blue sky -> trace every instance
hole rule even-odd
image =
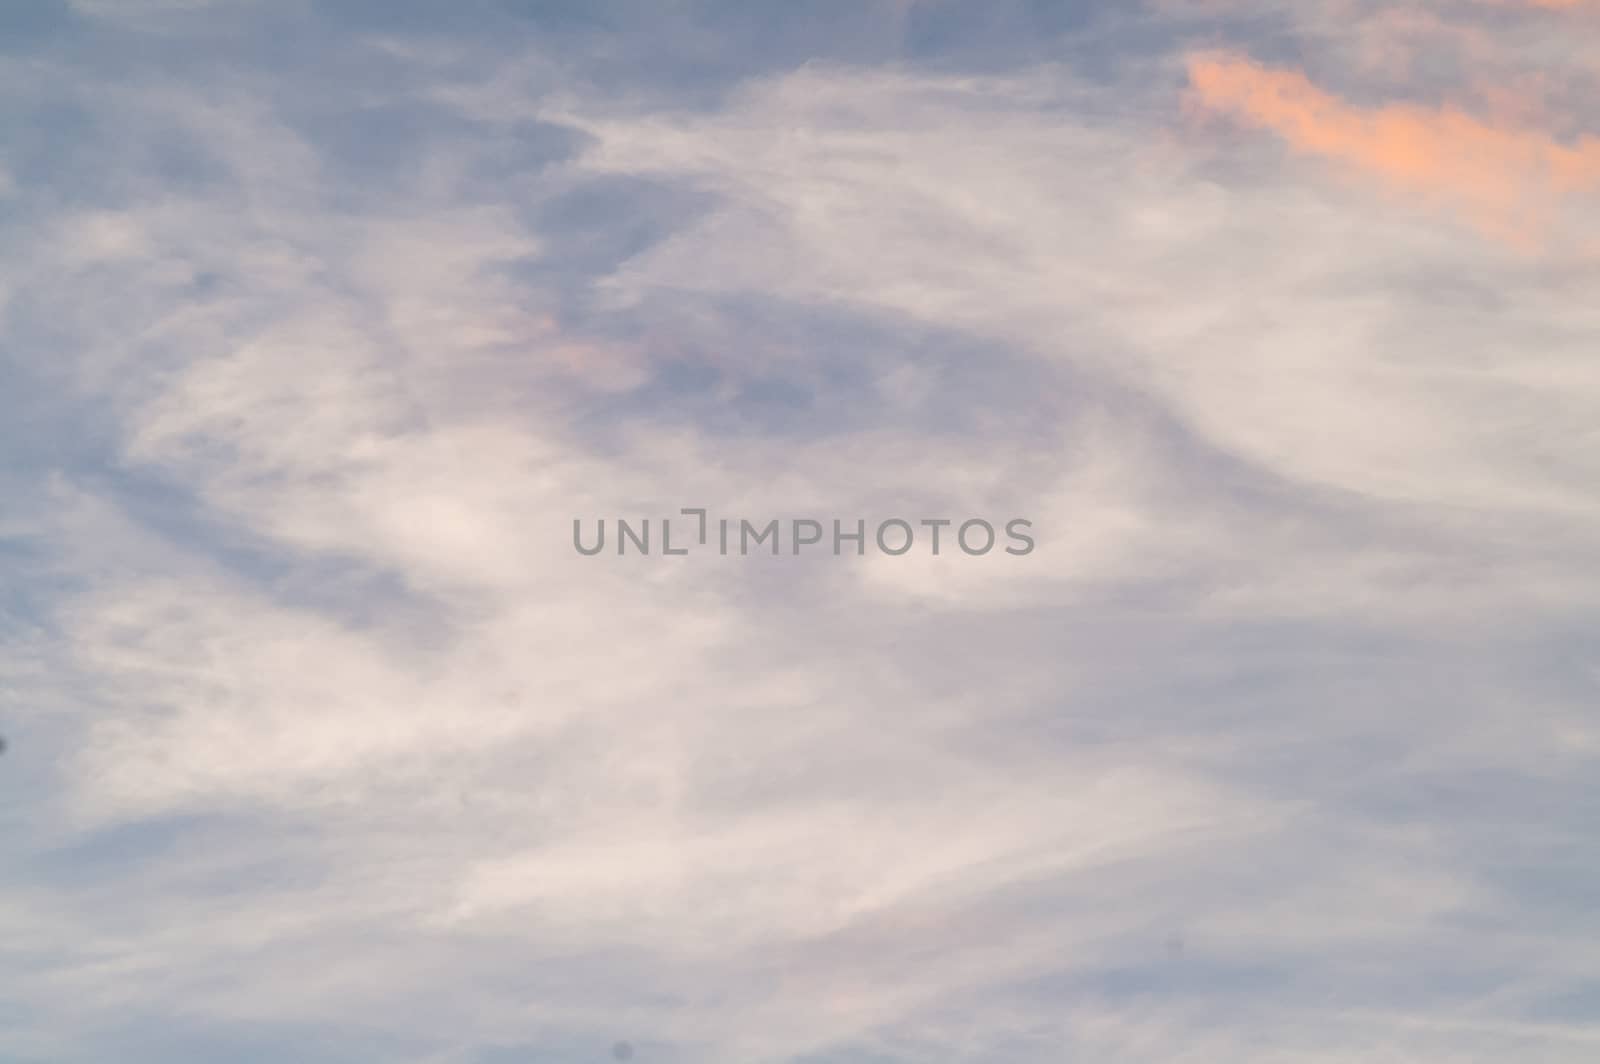
[[[1529,0],[747,3],[5,0],[0,35],[0,734],[0,1063],[611,1061],[620,1042],[642,1063],[1590,1061],[1600,1052],[1600,639],[1600,147],[1596,4]],[[733,518],[1029,517],[1039,546],[1027,556],[580,557],[572,519],[661,517],[696,505]]]

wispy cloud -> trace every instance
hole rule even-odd
[[[626,1039],[640,1061],[1186,1060],[1590,1058],[1595,864],[1585,855],[1599,746],[1591,631],[1600,600],[1592,259],[1559,226],[1590,218],[1591,142],[1338,80],[1349,42],[1295,7],[1199,53],[1193,24],[1153,10],[1050,22],[1029,5],[996,5],[978,46],[961,5],[886,5],[856,15],[881,41],[784,8],[812,63],[738,19],[633,6],[343,5],[325,11],[153,2],[87,5],[33,55],[0,61],[10,151],[0,433],[10,455],[0,546],[3,722],[0,1017],[22,1059],[428,1061],[601,1058]],[[655,516],[698,504],[753,516],[1028,515],[1040,538],[1029,558],[579,558],[569,544],[572,517]],[[1185,97],[1373,182],[1339,180],[1186,120]],[[1508,249],[1419,200],[1540,238]],[[1294,38],[1306,69],[1249,59]]]
[[[1347,103],[1315,86],[1302,72],[1267,67],[1236,55],[1208,55],[1189,60],[1189,75],[1196,103],[1280,134],[1290,146],[1304,153],[1334,159],[1414,192],[1438,198],[1463,208],[1497,233],[1528,242],[1548,238],[1564,201],[1576,195],[1593,196],[1600,188],[1600,138],[1585,136],[1568,145],[1538,130],[1494,125],[1452,106],[1433,109],[1403,103],[1366,108]]]

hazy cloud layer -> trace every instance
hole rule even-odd
[[[0,762],[0,1059],[31,1062],[608,1060],[624,1041],[638,1062],[1591,1060],[1600,1041],[1600,864],[1592,857],[1600,762],[1600,369],[1600,198],[1591,14],[1579,3],[1280,3],[755,5],[99,2],[10,4],[0,27],[0,336],[0,727],[11,745]],[[1030,517],[1032,555],[582,557],[571,548],[572,519],[670,516],[686,505],[737,518]]]

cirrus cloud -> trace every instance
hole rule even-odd
[[[1342,162],[1408,191],[1441,200],[1465,210],[1495,233],[1524,242],[1547,236],[1563,202],[1572,197],[1600,192],[1600,137],[1587,136],[1566,144],[1538,130],[1494,125],[1453,106],[1430,108],[1405,103],[1362,108],[1323,90],[1299,71],[1269,67],[1233,54],[1192,56],[1187,67],[1194,100],[1200,107],[1232,116],[1248,124],[1275,132],[1297,151]]]

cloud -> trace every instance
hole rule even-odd
[[[1592,6],[1593,0],[1491,0],[1491,2],[1511,3],[1522,2],[1534,7],[1556,10],[1567,10],[1576,9],[1588,6]]]
[[[1453,278],[1449,267],[1476,242],[1471,235],[1430,227],[1354,190],[1306,188],[1269,171],[1240,173],[1225,187],[1162,146],[1166,114],[1136,106],[1123,121],[1058,121],[1060,111],[1097,116],[1107,107],[1058,71],[1040,70],[1031,81],[937,82],[876,74],[805,72],[752,89],[724,114],[667,125],[612,116],[575,117],[596,139],[584,162],[603,173],[619,170],[677,176],[721,192],[722,207],[634,260],[607,282],[621,301],[767,290],[806,304],[852,306],[978,335],[1027,353],[1070,375],[1056,417],[1069,421],[1155,393],[1171,415],[1223,451],[1298,481],[1394,500],[1446,500],[1469,507],[1528,506],[1578,516],[1591,511],[1577,453],[1550,453],[1530,403],[1548,424],[1578,425],[1593,385],[1577,354],[1585,317],[1561,291],[1540,291],[1536,263],[1474,251],[1480,274]],[[1503,315],[1459,297],[1481,285],[1507,285]],[[1138,422],[1122,417],[1117,452],[1131,455]],[[1126,492],[1137,482],[1124,472],[1105,481]],[[1512,358],[1538,334],[1539,353]],[[1094,160],[1069,176],[1064,159]]]
[[[47,143],[17,163],[5,350],[34,353],[0,404],[20,449],[0,560],[8,591],[0,679],[7,734],[0,927],[19,947],[0,973],[16,1045],[40,1058],[473,1061],[598,1055],[625,1038],[649,1061],[847,1060],[1476,1058],[1488,1039],[1502,1055],[1583,1061],[1594,863],[1582,856],[1597,751],[1586,643],[1598,603],[1594,425],[1592,270],[1558,240],[1518,255],[1350,183],[1322,181],[1188,135],[1176,91],[1189,41],[1123,53],[1101,74],[1028,58],[977,73],[903,65],[749,66],[736,85],[594,89],[608,69],[532,35],[420,45],[324,33],[290,47],[212,12],[259,46],[220,80],[43,62],[9,81],[31,106],[95,116],[60,135],[117,177],[108,187]],[[1040,546],[1029,559],[578,558],[569,544],[572,517],[656,516],[700,504],[747,516],[1027,515]],[[365,153],[316,104],[346,99],[390,107]],[[621,29],[614,56],[699,44]],[[300,71],[300,43],[340,61]],[[193,31],[169,11],[162,46]]]
[[[1584,137],[1568,145],[1535,130],[1498,127],[1451,107],[1431,109],[1401,103],[1363,110],[1320,90],[1301,72],[1273,69],[1234,55],[1192,57],[1188,65],[1193,98],[1199,105],[1280,134],[1289,145],[1302,153],[1334,159],[1408,190],[1461,206],[1496,232],[1523,241],[1545,239],[1563,200],[1600,190],[1600,138]]]

